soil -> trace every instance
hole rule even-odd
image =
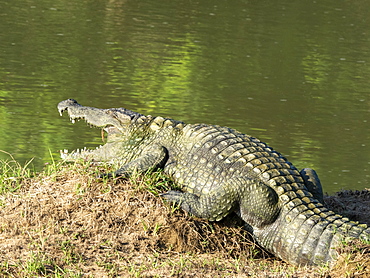
[[[19,190],[0,195],[0,276],[5,277],[329,277],[370,277],[370,249],[368,245],[357,243],[355,253],[352,245],[342,250],[344,255],[332,269],[303,268],[293,267],[262,250],[242,227],[243,223],[233,214],[222,221],[215,223],[193,217],[166,203],[159,196],[156,190],[147,188],[161,188],[165,182],[161,177],[151,181],[139,176],[134,182],[121,179],[103,181],[97,179],[93,169],[87,169],[82,166],[67,166],[50,175],[42,174],[22,181],[22,186]],[[325,201],[329,208],[354,220],[370,224],[370,189],[361,191],[343,191],[331,196],[326,196]]]

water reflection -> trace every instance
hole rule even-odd
[[[236,6],[222,0],[194,2],[174,1],[80,1],[67,3],[63,0],[20,1],[14,0],[10,3],[0,2],[0,36],[0,149],[6,150],[23,162],[35,156],[35,166],[40,169],[43,163],[50,161],[50,150],[56,160],[58,150],[66,148],[93,147],[101,143],[99,132],[80,123],[73,125],[57,114],[56,103],[71,96],[84,105],[100,107],[124,107],[147,114],[166,116],[192,123],[199,122],[226,125],[260,138],[287,156],[298,168],[313,167],[317,169],[327,191],[331,192],[343,188],[361,188],[368,187],[370,129],[367,121],[370,109],[369,89],[368,15],[369,5],[366,1],[350,3],[334,1],[317,2],[265,1],[254,2],[240,1]],[[0,153],[0,160],[8,157]]]

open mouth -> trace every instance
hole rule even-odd
[[[101,129],[101,136],[103,144],[94,149],[89,149],[85,148],[72,151],[64,150],[60,151],[61,156],[63,159],[73,161],[79,159],[90,161],[102,161],[109,162],[116,159],[117,146],[123,141],[127,132],[127,127],[131,122],[132,118],[142,116],[141,114],[122,108],[99,109],[99,108],[83,106],[73,99],[68,99],[60,102],[57,107],[59,113],[62,117],[63,112],[67,112],[72,124],[79,120],[84,120],[89,126]]]
[[[118,130],[117,129],[111,126],[112,127],[101,128],[101,138],[102,142],[101,145],[100,145],[95,148],[88,149],[87,147],[84,147],[80,149],[75,149],[71,151],[67,150],[69,149],[60,150],[60,156],[63,160],[72,161],[79,159],[87,160],[91,160],[95,153],[99,151],[103,147],[106,142],[109,135],[110,131],[114,130]],[[77,121],[84,119],[82,118],[71,118],[71,122],[74,124]],[[99,128],[95,126],[94,126],[90,124],[90,127]]]
[[[111,125],[104,127],[98,127],[90,124],[86,121],[89,126],[92,127],[97,128],[101,130],[100,136],[102,141],[101,145],[100,145],[95,148],[90,149],[85,147],[80,149],[76,149],[72,151],[67,150],[69,149],[60,150],[60,156],[63,160],[70,161],[74,161],[80,159],[92,161],[96,161],[100,160],[99,158],[104,151],[105,144],[109,141],[110,143],[116,135],[121,134],[119,129]],[[85,120],[84,118],[78,117],[71,117],[71,121],[73,124],[80,120]]]
[[[101,136],[103,144],[99,146],[94,149],[88,149],[85,147],[81,149],[76,149],[70,152],[66,149],[60,151],[60,157],[65,160],[69,161],[73,161],[78,159],[91,160],[97,156],[100,152],[108,138],[120,132],[113,124],[109,123],[105,124],[99,118],[103,117],[107,117],[107,113],[104,110],[90,107],[85,107],[79,104],[74,99],[69,99],[58,104],[58,111],[61,117],[66,110],[68,114],[70,119],[73,124],[80,120],[85,120],[90,127],[101,128]]]

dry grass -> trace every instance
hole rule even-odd
[[[55,170],[42,172],[33,177],[23,176],[10,177],[7,173],[7,190],[0,195],[0,277],[7,277],[369,277],[369,245],[359,246],[357,252],[343,250],[344,258],[333,270],[300,268],[293,267],[266,253],[254,244],[250,236],[241,228],[242,224],[234,215],[218,223],[213,223],[192,217],[165,202],[158,196],[158,192],[166,191],[171,184],[159,173],[137,177],[131,181],[121,180],[96,180],[96,169],[81,165],[66,165]],[[21,187],[15,191],[10,190],[11,186]],[[367,219],[369,219],[369,211],[367,206]]]

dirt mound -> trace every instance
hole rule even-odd
[[[157,194],[166,187],[167,181],[159,174],[151,176],[149,180],[144,177],[139,177],[130,182],[123,180],[110,180],[98,181],[91,169],[87,170],[82,166],[67,166],[50,175],[41,174],[31,179],[24,179],[20,190],[0,196],[0,276],[25,277],[35,276],[70,277],[155,277],[171,276],[182,277],[216,277],[223,276],[236,277],[240,276],[259,277],[343,277],[341,276],[326,276],[327,272],[305,269],[296,269],[272,257],[255,245],[246,231],[242,229],[242,222],[235,216],[231,216],[218,223],[213,223],[192,217],[163,201]],[[333,204],[347,206],[340,196],[325,198],[329,205]],[[369,219],[369,209],[366,213],[355,212],[359,220]],[[358,204],[358,198],[368,200],[368,193],[354,193]]]
[[[335,193],[333,196],[325,196],[325,203],[327,207],[339,214],[347,217],[354,221],[358,221],[366,224],[370,226],[370,189],[366,189],[361,191],[355,190],[357,191],[346,190]]]
[[[196,254],[217,253],[220,259],[226,257],[235,258],[239,256],[260,257],[266,253],[254,246],[246,232],[241,229],[241,222],[231,217],[222,223],[216,224],[188,216],[179,210],[164,203],[160,197],[146,189],[148,181],[137,179],[134,184],[124,180],[98,182],[94,174],[81,173],[77,170],[65,169],[51,176],[40,176],[31,180],[25,180],[21,189],[15,193],[5,195],[1,197],[2,208],[0,212],[0,261],[6,261],[12,266],[17,266],[19,262],[39,261],[49,266],[38,270],[43,274],[52,273],[59,268],[65,272],[69,268],[74,269],[76,265],[82,272],[96,275],[103,270],[108,263],[118,269],[125,268],[128,260],[133,266],[134,273],[136,266],[145,267],[149,256],[168,254],[177,256],[185,252]],[[8,272],[12,274],[17,271],[17,267],[10,267]],[[159,177],[155,182],[159,185],[164,181]],[[150,186],[155,189],[156,184]]]

